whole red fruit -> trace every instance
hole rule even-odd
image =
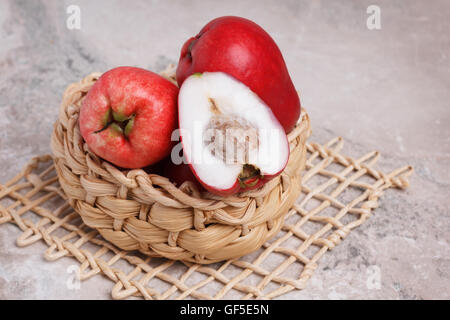
[[[84,99],[80,111],[79,125],[82,136],[92,151],[100,157],[120,167],[127,168],[141,168],[155,163],[162,159],[169,154],[172,146],[171,136],[172,132],[177,126],[177,104],[178,88],[173,84],[159,75],[143,69],[132,67],[118,67],[103,74],[91,88]]]
[[[301,109],[299,97],[292,82],[282,55],[277,45],[267,32],[254,22],[240,17],[226,16],[212,20],[194,37],[187,40],[182,48],[176,75],[177,81],[180,87],[187,77],[194,73],[213,72],[225,72],[242,82],[260,97],[270,108],[287,133],[291,132],[299,118]]]

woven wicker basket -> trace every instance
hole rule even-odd
[[[199,192],[193,183],[186,182],[178,188],[165,177],[147,173],[143,170],[122,170],[101,159],[91,152],[83,140],[78,127],[79,110],[84,96],[99,77],[100,73],[93,73],[82,80],[69,86],[65,91],[58,119],[55,124],[51,142],[55,165],[60,183],[71,205],[80,215],[86,225],[97,230],[107,240],[124,250],[137,250],[149,256],[188,261],[205,264],[242,256],[258,249],[269,239],[279,232],[285,216],[301,192],[301,180],[300,171],[304,168],[306,159],[306,140],[310,133],[309,118],[303,110],[298,126],[288,135],[291,150],[289,162],[282,174],[259,189],[224,198],[205,192]],[[161,74],[173,82],[173,68]]]

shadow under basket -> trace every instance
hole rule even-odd
[[[93,73],[77,83],[71,84],[65,91],[59,114],[59,119],[55,122],[51,143],[53,158],[60,183],[70,204],[81,217],[86,225],[97,230],[107,240],[123,250],[138,250],[148,256],[187,261],[204,264],[240,257],[258,249],[268,240],[280,231],[284,218],[301,192],[301,172],[304,168],[306,159],[306,141],[310,133],[310,125],[308,116],[304,110],[296,127],[288,136],[290,147],[290,156],[288,164],[282,174],[268,182],[261,188],[224,198],[204,191],[199,191],[193,183],[187,181],[178,188],[165,177],[155,174],[148,173],[141,169],[128,170],[120,169],[96,156],[91,152],[81,136],[78,124],[79,110],[84,97],[101,74]],[[173,82],[173,73],[161,74]]]

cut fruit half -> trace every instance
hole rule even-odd
[[[193,172],[201,184],[210,192],[224,196],[259,187],[282,172],[288,162],[289,154],[289,144],[284,130],[267,105],[253,92],[246,86],[234,78],[222,72],[207,72],[194,74],[185,80],[180,90],[178,99],[180,134],[182,139],[184,155]]]

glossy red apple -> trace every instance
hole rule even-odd
[[[79,125],[82,136],[92,151],[100,157],[120,167],[127,168],[141,168],[155,163],[169,154],[172,146],[171,136],[172,132],[177,126],[177,104],[178,88],[166,79],[154,73],[143,69],[132,67],[118,67],[103,74],[91,88],[84,99],[80,111]]]
[[[254,22],[240,17],[227,16],[215,19],[210,22],[195,36],[186,41],[182,48],[176,75],[177,81],[180,86],[188,76],[195,73],[212,72],[224,72],[232,76],[245,84],[263,100],[270,108],[287,133],[293,129],[300,115],[300,100],[289,74],[283,57],[278,47],[270,35]]]

